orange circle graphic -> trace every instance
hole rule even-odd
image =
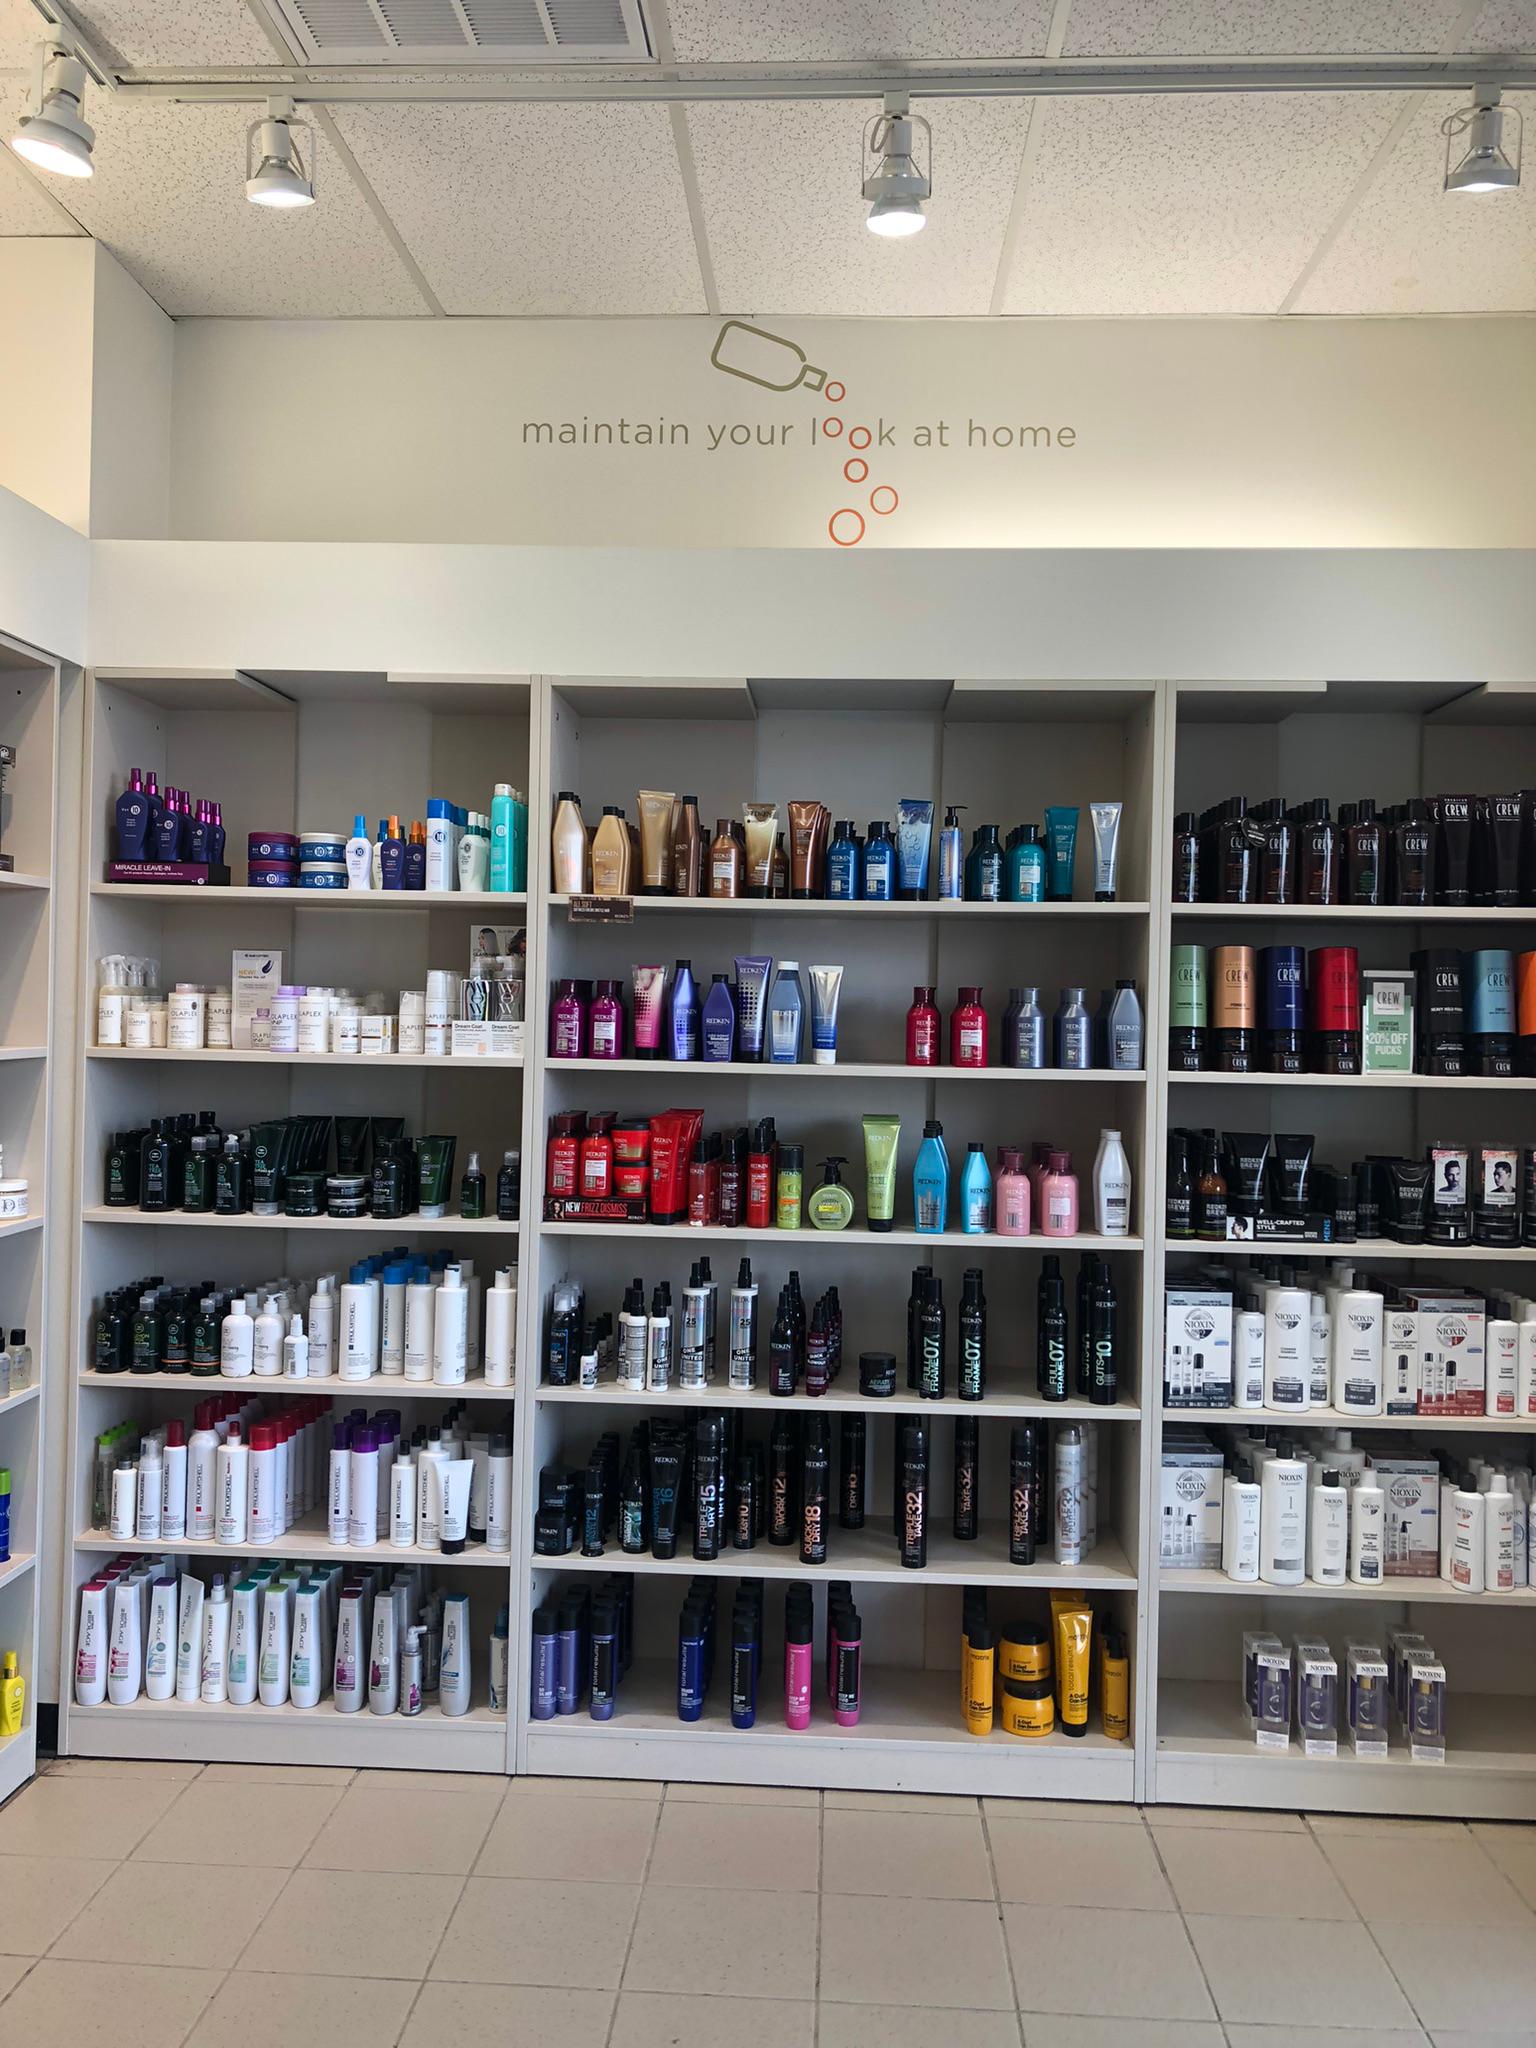
[[[849,431],[848,441],[850,446],[862,450],[867,449],[871,444],[871,431],[866,427],[857,427]]]
[[[854,484],[860,484],[868,478],[868,464],[862,458],[854,457],[844,464],[844,475],[846,480]]]
[[[889,486],[878,486],[870,494],[870,504],[872,511],[879,515],[887,515],[895,510],[899,502],[898,494],[894,488]],[[880,502],[883,498],[889,501],[885,503]]]
[[[822,421],[821,431],[826,438],[835,438],[842,434],[843,422],[837,415],[830,415]]]
[[[849,547],[855,545],[864,537],[865,523],[863,516],[855,509],[846,507],[835,512],[829,522],[829,535],[838,546]],[[852,521],[856,523],[856,531],[839,531],[839,522]]]
[[[846,396],[846,388],[843,383],[834,380],[824,385],[824,394],[828,402],[836,404]]]

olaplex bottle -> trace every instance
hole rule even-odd
[[[1254,948],[1246,946],[1218,946],[1211,955],[1212,1000],[1212,1045],[1215,1067],[1222,1072],[1244,1074],[1251,1070],[1254,1050],[1255,1022]]]
[[[1260,1016],[1257,1065],[1262,1072],[1294,1075],[1304,1071],[1303,1049],[1304,977],[1304,952],[1300,946],[1271,946],[1259,950],[1256,965]]]
[[[1169,1049],[1170,1065],[1174,1072],[1198,1072],[1204,1067],[1208,1021],[1206,948],[1198,945],[1176,945],[1171,948]]]

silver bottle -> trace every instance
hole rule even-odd
[[[1109,1015],[1109,1067],[1119,1071],[1135,1071],[1142,1069],[1144,1056],[1143,1015],[1133,980],[1117,981]]]
[[[1046,1020],[1040,1004],[1038,986],[1028,986],[1010,992],[1016,999],[1009,1045],[1005,1049],[1006,1064],[1014,1068],[1043,1068],[1047,1065],[1046,1052]]]
[[[1089,1069],[1092,1065],[1091,1035],[1092,1021],[1085,1003],[1085,989],[1080,986],[1063,988],[1054,1021],[1054,1064],[1059,1069]]]

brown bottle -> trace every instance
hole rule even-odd
[[[1348,828],[1345,853],[1347,899],[1351,904],[1376,905],[1384,901],[1383,882],[1383,829],[1373,799],[1363,799],[1353,807],[1353,815]]]
[[[789,897],[789,863],[784,833],[780,832],[776,836],[771,868],[771,896],[777,900]]]
[[[1218,900],[1224,903],[1245,904],[1254,901],[1255,886],[1255,840],[1246,815],[1246,800],[1240,796],[1226,800],[1225,814],[1216,826],[1216,855]]]
[[[1218,1071],[1244,1075],[1252,1070],[1256,1021],[1255,952],[1250,946],[1221,946],[1213,949],[1211,957],[1212,987],[1211,1009],[1212,1041]]]
[[[1220,1169],[1215,1131],[1207,1129],[1201,1131],[1202,1161],[1195,1189],[1196,1237],[1204,1241],[1224,1241],[1227,1234],[1227,1183]]]
[[[1249,814],[1250,822],[1257,821],[1259,835],[1257,901],[1266,904],[1286,904],[1295,900],[1295,832],[1286,815],[1282,798],[1273,798],[1253,807]]]
[[[684,794],[681,799],[674,826],[672,845],[672,894],[681,897],[698,897],[702,892],[703,838],[699,821],[696,797]]]
[[[745,858],[743,848],[729,819],[717,819],[716,835],[709,849],[708,893],[711,898],[728,899],[741,897],[744,889]]]
[[[1338,861],[1334,827],[1328,799],[1314,799],[1298,807],[1300,901],[1313,907],[1335,904],[1339,901]]]

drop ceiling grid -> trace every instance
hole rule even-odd
[[[96,47],[130,67],[193,67],[267,65],[273,61],[273,49],[244,0],[77,0],[69,0],[69,12]],[[48,35],[47,25],[30,0],[0,0],[0,67],[27,63],[34,45]]]
[[[1441,48],[1460,11],[1460,0],[1075,0],[1063,54],[1072,57],[1171,56],[1233,58],[1284,55],[1344,56],[1373,54],[1426,55]]]

